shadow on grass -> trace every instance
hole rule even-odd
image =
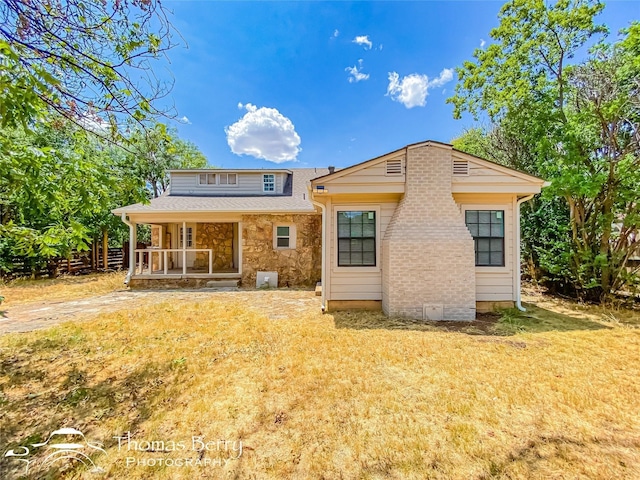
[[[98,427],[103,421],[112,418],[127,418],[126,430],[135,432],[140,424],[149,418],[154,411],[153,406],[170,385],[163,385],[173,367],[169,364],[144,363],[123,377],[112,378],[96,383],[92,382],[90,376],[81,366],[73,365],[60,374],[50,371],[40,362],[32,362],[28,355],[0,358],[0,378],[4,377],[5,381],[0,386],[0,438],[2,452],[45,441],[52,432],[63,427],[72,427],[86,433]],[[0,457],[0,477],[4,479],[58,478],[62,467],[65,471],[83,467],[78,463],[51,466],[48,470],[37,467],[45,452],[38,452],[33,469],[29,467],[29,474],[25,476],[25,464],[12,458]],[[1,392],[15,388],[29,391],[18,402],[8,400]],[[103,439],[91,439],[104,442],[105,450],[117,442],[110,436]]]
[[[403,330],[441,332],[457,332],[472,335],[486,335],[509,336],[521,333],[537,333],[551,331],[601,330],[613,328],[602,323],[560,313],[538,307],[534,305],[526,305],[527,311],[521,312],[515,309],[511,309],[495,313],[479,314],[473,322],[455,321],[426,321],[394,317],[387,317],[380,311],[340,311],[332,313],[336,328],[361,330],[372,329]]]
[[[512,451],[504,461],[491,461],[488,472],[479,476],[479,480],[488,480],[498,478],[511,478],[509,471],[514,463],[524,463],[528,472],[537,472],[542,464],[552,465],[556,459],[567,461],[567,456],[572,454],[578,457],[588,458],[593,456],[594,451],[602,451],[603,447],[626,450],[637,449],[640,445],[637,439],[632,438],[624,438],[621,434],[605,439],[598,438],[591,440],[582,440],[564,435],[539,435],[531,439],[522,447]],[[619,459],[619,463],[624,466],[624,462]]]

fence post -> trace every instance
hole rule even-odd
[[[108,268],[108,231],[105,229],[103,232],[103,252],[102,250],[103,258],[103,267],[106,271]]]

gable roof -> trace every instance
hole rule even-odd
[[[445,148],[452,151],[461,156],[464,156],[471,160],[503,173],[510,175],[532,183],[543,185],[546,183],[544,180],[526,173],[471,154],[456,149],[450,144],[432,140],[429,140],[407,145],[399,149],[336,171],[313,179],[312,181],[323,180],[329,180],[341,177],[348,174],[353,173],[397,155],[404,154],[410,149],[425,146],[432,146],[440,148]]]
[[[285,213],[311,213],[316,210],[309,197],[308,184],[315,177],[328,173],[328,168],[305,168],[303,169],[291,169],[293,187],[290,195],[262,195],[238,196],[204,196],[163,195],[152,200],[147,204],[139,203],[113,209],[112,213],[119,215],[123,213],[170,213],[193,212],[239,213],[244,212]],[[242,172],[237,169],[233,172]]]

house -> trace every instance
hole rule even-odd
[[[543,180],[458,151],[446,144],[427,140],[344,169],[202,170],[172,170],[170,191],[146,205],[138,204],[113,210],[131,227],[130,287],[162,284],[195,286],[210,282],[235,279],[248,286],[272,283],[277,275],[278,286],[309,286],[322,279],[322,309],[367,308],[381,309],[387,314],[422,319],[473,320],[477,310],[490,310],[497,306],[520,305],[519,205],[541,191]],[[152,247],[135,251],[135,224],[151,224]]]

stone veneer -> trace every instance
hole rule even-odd
[[[407,149],[405,192],[386,230],[382,243],[382,308],[386,315],[397,315],[419,319],[475,320],[475,268],[474,243],[451,192],[452,168],[451,148],[426,145]],[[426,305],[442,312],[442,318],[436,313],[430,317],[423,313]]]
[[[242,219],[242,285],[248,287],[255,287],[256,281],[256,271],[277,271],[279,287],[304,287],[314,286],[321,278],[321,215],[315,214],[308,215],[244,215]],[[296,224],[296,249],[276,250],[273,245],[273,228],[279,224]]]
[[[213,270],[217,271],[233,269],[233,235],[234,223],[198,223],[196,227],[196,244],[195,248],[199,249],[204,248],[209,249],[213,249]],[[194,267],[201,269],[208,269],[209,263],[207,252],[197,252]]]

